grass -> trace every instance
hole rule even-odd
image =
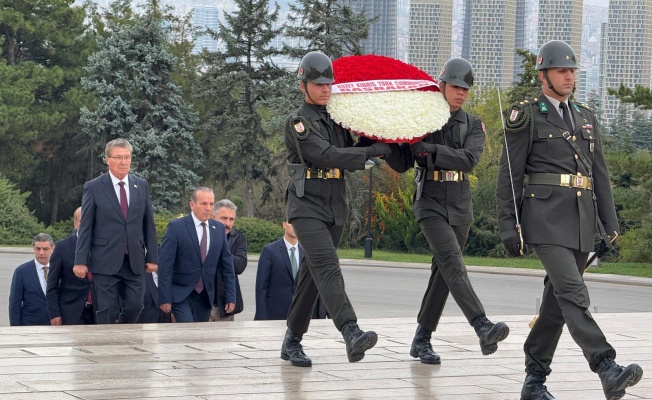
[[[630,276],[652,278],[652,264],[640,263],[626,263],[604,262],[598,267],[593,267],[588,269],[588,273],[612,274]],[[466,265],[520,268],[533,269],[544,269],[537,258],[500,258],[478,257],[464,257]],[[418,263],[431,263],[431,255],[422,254],[400,253],[374,249],[372,255],[372,259],[383,261],[409,262]],[[338,249],[339,258],[354,259],[364,259],[364,249]]]

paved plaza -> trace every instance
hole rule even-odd
[[[314,320],[303,341],[306,352],[313,360],[312,368],[294,368],[279,358],[279,351],[285,328],[284,321],[252,321],[217,323],[48,327],[0,327],[0,399],[44,399],[48,400],[75,399],[365,399],[518,400],[524,374],[522,347],[532,315],[495,317],[510,324],[511,334],[494,355],[482,357],[474,331],[462,317],[444,317],[432,344],[443,360],[440,366],[425,365],[411,358],[408,353],[415,327],[414,318],[363,319],[359,321],[361,328],[379,333],[378,345],[359,363],[348,363],[342,338],[329,320]],[[652,313],[613,314],[599,313],[595,317],[618,352],[617,361],[624,364],[636,361],[645,369],[643,379],[623,399],[652,399]],[[559,400],[591,400],[604,399],[598,377],[589,370],[580,350],[565,331],[561,340],[547,385],[549,389]]]

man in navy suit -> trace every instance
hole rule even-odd
[[[105,151],[106,161],[109,171],[86,183],[83,188],[82,207],[82,216],[76,248],[74,274],[82,280],[90,269],[93,276],[96,293],[96,323],[101,324],[115,323],[135,323],[142,309],[144,294],[144,273],[156,271],[158,260],[157,239],[152,208],[147,181],[129,173],[132,159],[132,147],[129,142],[123,139],[115,139],[106,144]]]
[[[9,317],[11,326],[40,325],[50,325],[50,320],[47,309],[45,293],[50,258],[54,249],[54,240],[49,234],[40,233],[34,237],[32,244],[35,258],[17,267],[13,275],[9,298]]]
[[[145,274],[145,292],[142,311],[138,318],[138,323],[149,323],[170,322],[170,314],[163,311],[160,308],[158,297],[158,276],[157,272],[153,272],[150,274]]]
[[[281,239],[268,244],[263,248],[259,258],[256,282],[256,311],[254,320],[285,320],[296,288],[296,278],[303,253],[291,223],[283,221],[284,235]],[[295,258],[294,264],[291,260],[291,256]]]
[[[219,273],[224,284],[226,299],[225,311],[229,313],[233,311],[236,300],[235,277],[232,258],[224,226],[211,218],[215,201],[213,190],[206,187],[198,187],[193,191],[190,203],[191,213],[187,216],[176,219],[169,223],[161,244],[159,271],[159,298],[160,308],[166,313],[171,311],[177,322],[208,322],[215,293],[215,276]]]
[[[81,206],[75,210],[73,217],[74,232],[68,237],[56,242],[54,251],[50,259],[50,266],[47,283],[46,300],[51,325],[62,325],[94,324],[93,295],[91,291],[90,274],[81,279],[74,275],[73,269],[78,230],[81,219]]]

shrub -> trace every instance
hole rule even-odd
[[[4,245],[30,245],[33,237],[37,234],[44,231],[44,227],[29,210],[26,205],[26,200],[30,194],[29,192],[22,193],[10,182],[7,179],[0,177],[0,242]]]
[[[63,239],[71,235],[73,229],[74,229],[73,219],[72,217],[66,220],[59,221],[53,224],[46,228],[45,232],[51,235],[55,241]]]
[[[244,233],[247,238],[247,250],[251,253],[260,253],[263,247],[269,243],[277,240],[284,234],[284,230],[280,224],[256,218],[242,217],[237,217],[234,228]]]
[[[162,211],[154,214],[154,219],[157,235],[158,244],[160,245],[162,239],[165,232],[167,228],[168,223],[173,220],[183,215],[175,215],[170,212],[166,211]]]

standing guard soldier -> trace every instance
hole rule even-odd
[[[505,128],[505,142],[500,165],[497,189],[497,209],[501,238],[511,255],[519,256],[524,253],[524,244],[531,244],[547,272],[539,315],[524,345],[526,378],[521,394],[521,400],[554,400],[544,384],[565,322],[573,339],[581,348],[591,370],[599,375],[607,400],[622,399],[626,388],[635,384],[642,378],[642,369],[636,363],[623,368],[614,362],[616,352],[608,342],[588,309],[590,305],[589,294],[582,275],[586,267],[588,255],[593,248],[596,224],[603,241],[602,248],[610,247],[619,230],[609,179],[595,116],[586,106],[570,101],[569,96],[573,93],[577,66],[573,49],[564,41],[549,41],[540,47],[536,64],[544,91],[535,98],[516,103],[512,107]]]
[[[469,174],[477,164],[483,151],[485,142],[485,128],[480,119],[465,112],[462,108],[474,80],[472,65],[463,58],[453,58],[446,62],[439,76],[442,92],[450,108],[450,118],[444,126],[411,146],[411,151],[406,151],[407,146],[402,146],[401,158],[395,150],[387,159],[388,164],[398,172],[404,172],[417,162],[415,177],[417,188],[414,199],[414,209],[416,217],[433,253],[430,278],[417,319],[418,325],[410,351],[411,356],[426,364],[440,364],[440,356],[433,351],[430,339],[440,320],[449,292],[477,333],[482,353],[486,356],[497,351],[497,344],[509,335],[509,327],[503,322],[494,324],[487,319],[485,311],[470,282],[462,256],[462,251],[467,240],[473,215]]]
[[[331,60],[324,53],[314,51],[307,54],[301,60],[298,75],[301,90],[305,100],[302,106],[287,118],[285,140],[288,163],[288,171],[291,181],[286,192],[287,214],[305,253],[299,269],[297,286],[287,317],[287,330],[281,352],[281,359],[290,361],[293,366],[307,367],[312,365],[311,359],[306,356],[301,345],[302,335],[307,332],[314,306],[319,295],[328,313],[345,340],[347,355],[350,362],[360,361],[364,357],[364,353],[377,343],[376,332],[364,332],[359,329],[355,312],[347,296],[336,249],[340,241],[346,216],[344,169],[351,170],[364,170],[367,158],[388,155],[390,151],[389,145],[375,142],[367,147],[352,147],[354,143],[350,132],[334,122],[327,113],[326,106],[331,96],[334,78]]]

